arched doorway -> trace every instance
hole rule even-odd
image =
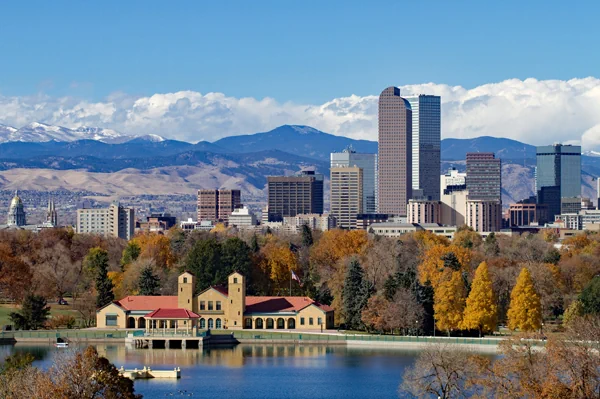
[[[263,320],[261,318],[257,318],[259,319],[256,319],[255,324],[255,328],[258,329],[262,329],[263,327]]]
[[[146,321],[144,317],[140,317],[139,319],[138,317],[138,328],[146,328]]]
[[[135,328],[135,318],[133,317],[129,317],[127,320],[127,328]]]
[[[267,318],[266,324],[266,328],[269,329],[273,329],[274,327],[274,320],[271,318]]]
[[[217,318],[216,321],[216,329],[221,329],[222,327],[222,323],[220,318]]]
[[[214,327],[214,322],[212,318],[209,318],[208,321],[208,329],[213,329]]]
[[[284,329],[285,327],[285,320],[282,318],[278,318],[277,321],[277,329]]]
[[[201,318],[200,321],[200,329],[205,329],[206,327],[206,320],[203,318]]]
[[[288,321],[288,329],[295,329],[295,319],[293,318],[289,318]]]
[[[246,318],[245,321],[245,326],[244,328],[248,329],[252,329],[252,319],[250,318]]]

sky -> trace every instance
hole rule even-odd
[[[270,130],[280,124],[308,124],[327,132],[357,138],[376,139],[376,97],[386,86],[397,85],[406,93],[442,94],[443,114],[442,137],[471,137],[486,135],[514,138],[533,144],[545,144],[549,141],[582,142],[591,149],[600,147],[600,54],[597,50],[600,39],[600,2],[530,1],[483,2],[479,1],[300,1],[218,1],[136,1],[70,2],[60,1],[0,2],[0,124],[19,127],[35,121],[74,127],[82,125],[108,127],[130,134],[151,133],[189,141],[214,140],[224,136]]]

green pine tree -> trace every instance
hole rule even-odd
[[[47,305],[46,299],[38,295],[30,294],[25,297],[25,298],[19,311],[10,313],[9,317],[14,325],[16,329],[25,330],[36,330],[43,327],[47,319],[51,309]]]
[[[112,281],[108,278],[108,271],[109,261],[108,252],[100,248],[92,248],[86,257],[84,261],[88,268],[89,269],[95,271],[96,275],[96,288],[97,294],[96,303],[97,309],[109,304],[114,300],[113,285]]]
[[[302,243],[304,247],[309,247],[313,245],[313,239],[312,230],[308,225],[304,224],[303,224],[301,228]]]
[[[258,239],[256,234],[253,234],[250,244],[250,248],[253,253],[258,253],[260,249],[259,242],[258,244]]]
[[[367,304],[369,298],[372,292],[372,286],[370,282],[364,278],[364,274],[363,269],[358,260],[355,258],[351,260],[346,273],[342,295],[343,309],[345,317],[346,327],[349,329],[358,329],[363,327],[361,312]]]
[[[579,302],[580,300],[582,306],[582,310],[584,314],[600,314],[600,276],[596,276],[591,280],[581,293],[579,297]]]
[[[486,238],[484,242],[484,250],[486,255],[490,257],[495,257],[499,255],[500,251],[499,245],[497,241],[497,239],[494,232],[491,232]]]
[[[248,278],[251,274],[252,262],[252,250],[244,241],[237,237],[232,237],[224,241],[221,245],[221,255],[222,269],[217,272],[216,280],[215,283],[222,284],[226,282],[229,275],[234,272],[238,272],[246,277],[248,284],[249,282]]]
[[[146,265],[141,271],[138,283],[139,291],[139,295],[148,296],[154,296],[159,295],[160,283],[160,279],[153,271],[152,267]]]
[[[213,236],[212,238],[197,240],[189,252],[186,260],[184,264],[184,269],[195,275],[197,280],[196,289],[197,293],[213,285],[218,283],[218,279],[217,275],[222,268],[222,246]]]

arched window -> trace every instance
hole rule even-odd
[[[201,318],[200,321],[200,327],[201,329],[205,329],[206,327],[206,320],[203,318]]]
[[[216,320],[216,329],[221,329],[222,327],[221,320],[222,319],[218,318]]]
[[[266,328],[269,329],[273,329],[274,327],[274,322],[272,318],[268,318],[267,321],[267,323]]]
[[[261,318],[257,318],[255,324],[256,322],[256,329],[262,329],[263,327],[263,320]]]
[[[278,318],[277,321],[277,328],[280,329],[284,329],[285,327],[285,322],[283,318]]]
[[[208,321],[208,329],[213,329],[214,327],[214,322],[212,318],[209,318]]]
[[[250,329],[252,328],[252,319],[250,318],[246,318],[245,321],[245,328]]]

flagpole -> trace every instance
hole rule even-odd
[[[289,295],[292,296],[292,276],[290,273],[290,288]]]

